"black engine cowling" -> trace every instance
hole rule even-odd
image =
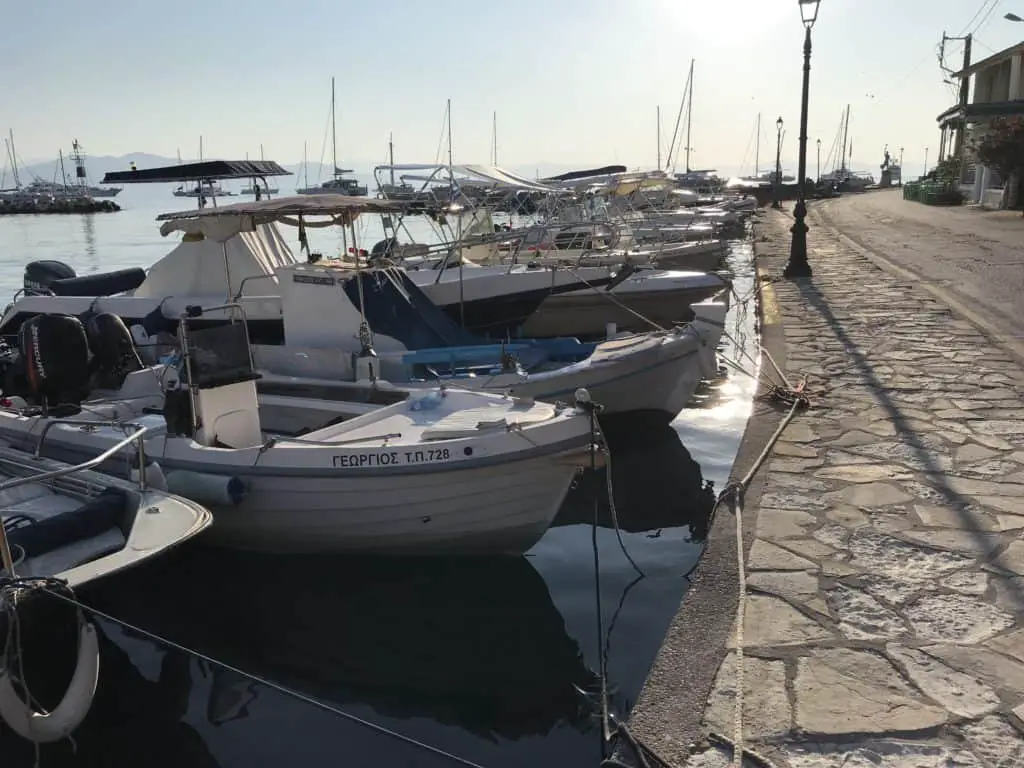
[[[75,270],[65,263],[55,260],[40,260],[31,262],[26,265],[23,280],[23,286],[26,295],[39,295],[49,293],[51,285],[54,281],[77,277]]]
[[[20,326],[18,339],[19,343],[20,365],[15,365],[14,376],[8,374],[4,394],[9,395],[17,394],[37,402],[44,401],[52,405],[81,403],[89,392],[89,345],[85,330],[80,320],[70,315],[48,314],[34,316]],[[19,366],[23,377],[24,391],[13,391],[17,386]]]
[[[119,316],[111,313],[98,313],[89,318],[86,325],[88,345],[93,355],[92,369],[95,386],[105,389],[119,389],[128,373],[142,369],[143,365],[137,353],[131,333]]]

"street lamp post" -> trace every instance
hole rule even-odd
[[[806,29],[803,50],[804,57],[799,148],[798,198],[794,210],[794,223],[791,229],[792,235],[790,257],[783,274],[786,278],[799,277],[810,277],[812,273],[807,254],[807,236],[805,190],[807,130],[809,90],[810,62],[812,48],[811,31],[817,17],[820,0],[798,0],[802,23]]]
[[[820,162],[821,140],[819,139],[816,140],[817,148],[817,154],[816,177],[816,181],[820,182],[821,177],[820,168]]]
[[[782,131],[784,122],[781,116],[776,120],[777,130],[777,150],[775,172],[773,182],[773,200],[772,207],[776,209],[781,209],[780,193],[781,179],[781,149]]]
[[[902,187],[902,175],[903,165],[904,147],[901,146],[899,150],[900,154],[899,157],[900,173],[899,186]]]

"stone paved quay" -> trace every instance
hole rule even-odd
[[[813,407],[796,417],[765,464],[762,496],[746,500],[755,535],[747,556],[744,739],[781,768],[1023,768],[1024,759],[1024,367],[922,288],[884,270],[812,214],[811,253],[814,277],[808,281],[771,283],[785,335],[786,366],[791,376],[809,373]],[[754,228],[760,268],[770,276],[780,275],[788,253],[790,217],[768,210]],[[730,650],[719,669],[704,716],[707,729],[733,737],[735,655]],[[728,766],[732,754],[713,748],[691,757],[688,766]]]

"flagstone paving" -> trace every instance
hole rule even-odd
[[[797,416],[766,463],[764,490],[756,509],[756,538],[748,553],[744,648],[744,739],[780,766],[803,768],[1019,768],[1024,766],[1024,375],[1020,363],[918,286],[885,272],[812,218],[810,281],[773,281],[785,334],[789,373],[808,373],[813,407]],[[759,262],[769,274],[780,275],[788,252],[790,218],[767,211],[755,227]],[[707,728],[732,738],[736,652],[730,651],[718,673],[705,715]],[[729,764],[728,753],[713,749],[690,758],[693,767]]]

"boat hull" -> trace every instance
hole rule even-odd
[[[710,298],[723,290],[724,283],[712,286],[667,290],[653,286],[651,290],[641,289],[614,291],[613,302],[604,291],[583,290],[549,296],[523,325],[522,335],[528,337],[573,336],[593,336],[596,329],[605,329],[610,322],[620,331],[642,332],[652,330],[651,322],[663,328],[692,320],[694,315],[690,305]]]
[[[460,439],[427,440],[415,444],[380,447],[281,438],[250,448],[234,450],[201,446],[187,438],[169,438],[156,432],[163,425],[163,415],[134,416],[132,422],[153,430],[146,444],[148,458],[158,463],[174,491],[208,506],[215,516],[207,541],[223,547],[288,554],[367,552],[377,554],[468,555],[522,554],[541,538],[554,519],[580,468],[589,464],[591,437],[588,421],[582,414],[558,416],[546,425],[495,430],[489,442]],[[124,437],[120,428],[66,425],[58,424],[47,432],[42,454],[57,460],[76,463],[89,459]],[[15,444],[34,448],[41,429],[41,419],[0,413],[0,434]],[[206,488],[233,480],[246,490],[234,505]],[[101,466],[102,471],[124,478],[129,471],[123,455]],[[196,474],[203,482],[171,482],[173,472]]]

